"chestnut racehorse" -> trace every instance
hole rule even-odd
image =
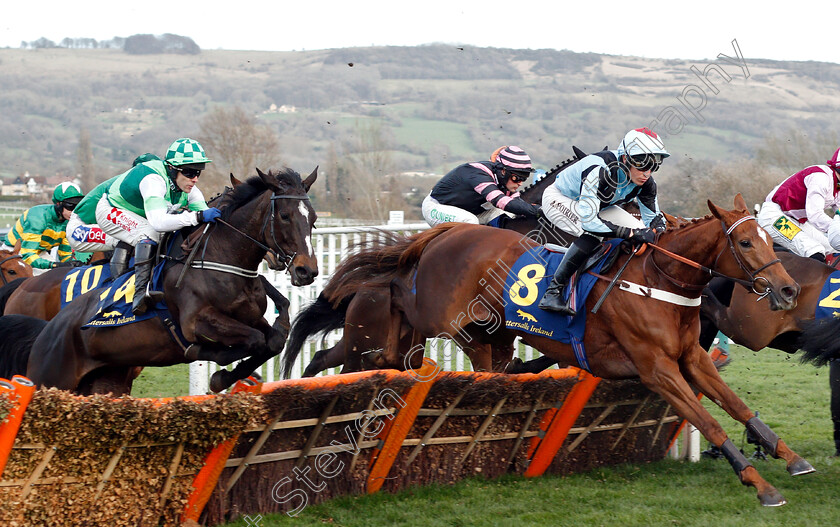
[[[493,291],[499,269],[512,269],[520,256],[537,245],[512,233],[474,225],[441,225],[400,246],[388,247],[401,253],[398,265],[381,275],[377,282],[390,281],[395,327],[404,316],[410,326],[426,337],[454,335],[477,369],[489,370],[500,364],[491,351],[500,344],[509,345],[516,336],[561,364],[586,365],[594,375],[610,379],[639,378],[648,388],[657,393],[723,452],[743,484],[755,487],[761,504],[774,507],[786,503],[782,494],[765,481],[696,398],[693,385],[756,435],[772,456],[783,458],[791,475],[813,472],[813,467],[778,438],[721,379],[709,355],[698,345],[700,292],[714,274],[729,276],[744,282],[767,298],[775,309],[794,309],[799,287],[776,258],[767,235],[751,216],[741,195],[737,195],[734,210],[725,210],[708,201],[711,215],[665,232],[641,257],[621,256],[603,280],[597,280],[584,306],[590,312],[620,268],[625,269],[617,286],[609,293],[596,313],[588,312],[583,341],[586,353],[581,361],[571,345],[505,325],[502,291]],[[536,275],[511,287],[520,299],[538,300],[547,283]],[[395,331],[391,329],[387,353],[396,353]],[[407,281],[412,279],[417,293],[410,292]]]
[[[376,287],[357,286],[363,282],[356,273],[367,273],[370,269],[342,263],[336,268],[324,290],[317,299],[299,312],[295,318],[283,358],[283,374],[287,378],[291,375],[294,364],[306,340],[312,336],[343,328],[343,336],[333,347],[317,351],[303,373],[304,377],[313,376],[324,370],[345,364],[349,352],[359,355],[364,367],[372,369],[389,367],[403,369],[407,366],[401,361],[387,364],[381,352],[386,346],[390,315],[390,291],[387,285]],[[543,217],[536,219],[502,215],[496,221],[495,226],[529,236],[541,243],[549,243],[565,247],[575,239],[572,235],[555,227]],[[553,183],[558,173],[586,156],[579,148],[573,147],[574,156],[555,166],[542,177],[520,192],[522,199],[540,206],[544,190]],[[392,233],[382,232],[379,239],[362,248],[360,252],[378,253],[377,248],[398,241]],[[420,338],[405,326],[401,333],[401,350],[406,353]],[[415,362],[423,357],[414,357]]]
[[[18,239],[12,251],[0,249],[0,279],[2,279],[2,285],[6,285],[20,278],[27,278],[33,276],[32,268],[24,262],[20,254],[21,243]]]
[[[10,292],[2,310],[3,315],[15,314],[28,316],[45,320],[50,320],[57,314],[61,307],[61,283],[67,275],[76,269],[72,267],[58,267],[47,271],[37,276],[33,276],[11,287],[5,286],[1,289],[9,288]],[[104,260],[103,253],[95,253],[91,258],[91,264],[107,265],[108,261]],[[5,292],[0,292],[1,297]]]

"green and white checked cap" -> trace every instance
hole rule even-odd
[[[179,166],[198,163],[211,163],[212,161],[206,157],[204,149],[198,142],[188,138],[180,138],[173,142],[167,151],[165,157],[166,162],[174,166]]]
[[[84,196],[79,186],[72,182],[66,181],[57,185],[53,193],[53,202],[58,203],[67,199],[76,197],[80,198]]]

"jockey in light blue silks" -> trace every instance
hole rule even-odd
[[[568,249],[539,305],[543,309],[572,316],[576,313],[563,298],[565,288],[572,275],[582,266],[604,238],[623,238],[637,243],[652,242],[655,237],[655,229],[665,230],[665,220],[658,206],[656,185],[651,175],[658,169],[663,159],[670,156],[658,135],[646,128],[628,131],[616,151],[607,150],[591,154],[558,174],[554,183],[544,191],[542,202],[543,213],[557,227],[578,237]],[[613,205],[634,201],[638,204],[644,226],[633,228],[617,225],[603,215],[602,210]],[[611,213],[623,213],[634,221],[638,221],[616,207],[610,209]]]

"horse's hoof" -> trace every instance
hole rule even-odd
[[[230,372],[226,370],[219,370],[212,375],[210,380],[209,387],[212,392],[218,393],[230,387],[235,381],[234,375]]]
[[[799,457],[787,466],[787,470],[791,476],[795,476],[812,473],[816,471],[814,467],[808,462],[803,458]]]
[[[510,374],[514,374],[521,373],[524,363],[521,358],[515,357],[517,358],[512,359],[504,369],[504,373]]]
[[[193,361],[198,360],[199,354],[201,350],[201,345],[193,343],[188,346],[184,353],[185,360],[189,362]]]
[[[787,503],[786,500],[779,491],[771,487],[771,489],[763,494],[758,495],[758,498],[762,506],[769,507],[777,507],[785,505]]]

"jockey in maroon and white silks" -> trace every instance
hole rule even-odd
[[[539,209],[521,198],[517,190],[528,178],[534,170],[529,156],[521,148],[514,146],[500,148],[494,155],[495,160],[463,164],[450,171],[435,185],[430,193],[423,201],[422,210],[424,219],[432,226],[447,222],[458,222],[478,224],[485,224],[503,212],[518,215],[536,217]]]
[[[801,256],[811,257],[825,262],[825,254],[840,251],[840,217],[828,215],[824,210],[829,209],[837,212],[840,207],[840,165],[838,149],[826,164],[810,166],[790,176],[772,190],[766,198],[757,216],[758,222],[771,236],[775,243]]]

